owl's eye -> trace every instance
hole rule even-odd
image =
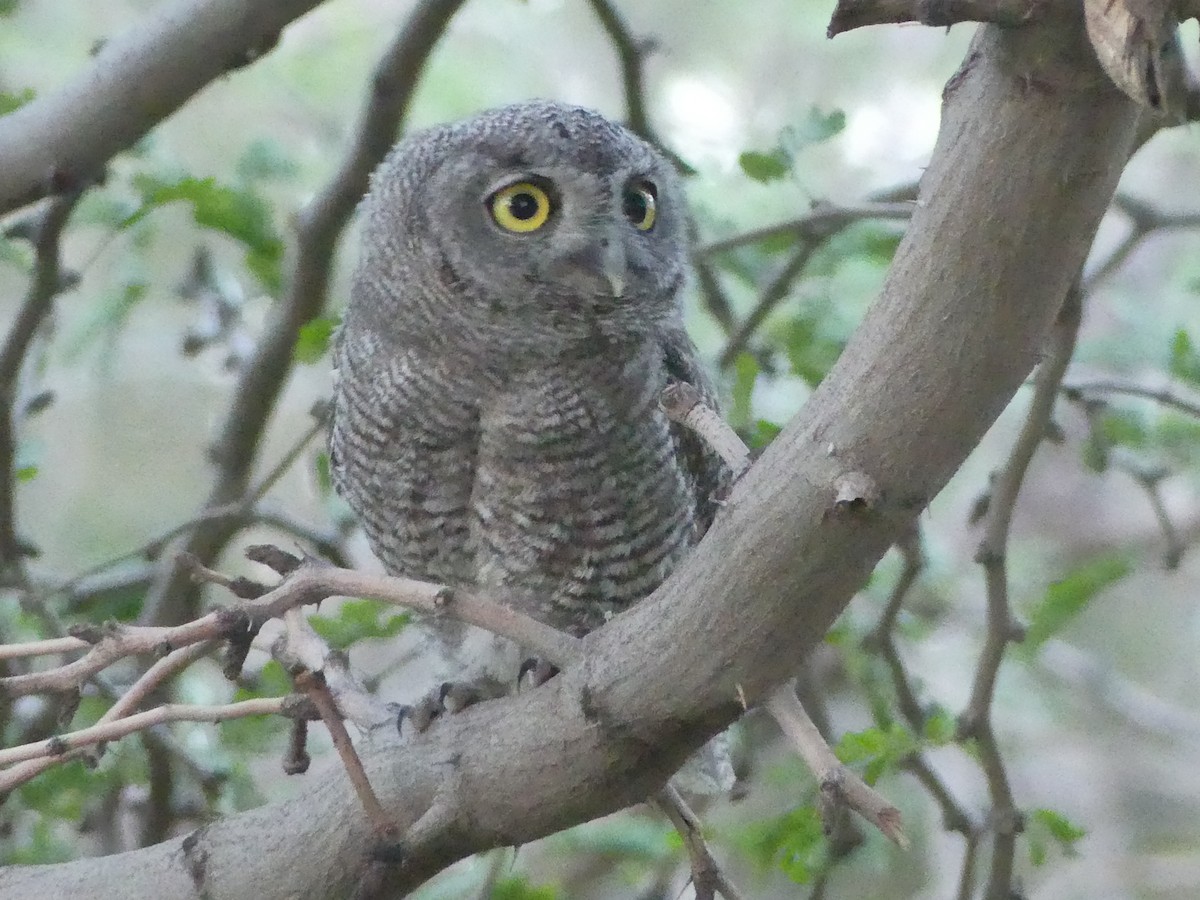
[[[627,187],[623,199],[623,213],[639,231],[648,231],[653,228],[656,217],[656,195],[654,185],[650,182],[644,181]]]
[[[521,181],[503,188],[494,193],[487,202],[494,221],[505,230],[517,233],[529,233],[541,228],[547,221],[552,210],[551,200],[545,189],[531,182]]]

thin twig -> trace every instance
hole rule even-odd
[[[783,731],[793,748],[799,753],[818,781],[823,796],[828,797],[835,807],[845,805],[857,812],[899,846],[908,847],[908,840],[903,831],[900,811],[866,783],[853,771],[843,766],[802,707],[790,683],[777,689],[765,701],[764,706]]]
[[[74,749],[115,740],[146,728],[170,722],[188,721],[201,722],[217,722],[254,715],[279,714],[288,698],[256,698],[228,704],[207,706],[180,704],[165,704],[143,712],[54,737],[45,741],[0,750],[0,767],[41,757],[55,757]]]
[[[1113,394],[1124,395],[1145,399],[1200,419],[1200,403],[1181,396],[1176,390],[1169,388],[1153,388],[1126,381],[1113,379],[1099,380],[1065,383],[1061,389],[1066,398],[1074,400],[1086,400],[1100,395]]]
[[[1027,416],[1006,462],[995,481],[985,521],[985,533],[975,557],[985,572],[987,603],[987,632],[974,677],[970,699],[959,720],[960,739],[974,738],[993,807],[989,822],[994,836],[992,858],[986,897],[993,898],[1007,897],[1012,878],[1016,836],[1020,829],[1020,818],[991,724],[991,707],[997,675],[1009,642],[1019,639],[1023,630],[1014,622],[1009,602],[1006,560],[1008,536],[1016,501],[1031,459],[1044,438],[1060,386],[1072,356],[1081,319],[1082,294],[1077,282],[1068,292],[1051,333],[1049,347],[1034,379],[1034,391]]]
[[[68,653],[89,648],[91,645],[80,639],[72,637],[65,637],[10,644],[0,644],[0,660],[20,658],[44,655]]]
[[[699,247],[695,251],[698,256],[706,258],[777,237],[788,236],[798,240],[826,238],[855,222],[868,219],[907,220],[913,215],[914,203],[906,201],[886,202],[866,202],[859,205],[840,206],[828,203],[818,203],[807,213],[796,218],[713,241]]]
[[[97,725],[113,722],[133,713],[146,697],[171,677],[189,666],[212,649],[212,643],[201,642],[171,652],[148,669],[100,718]],[[52,758],[34,760],[14,766],[0,773],[0,800],[16,787],[30,780],[53,765],[75,758],[83,751],[71,751]]]
[[[31,281],[23,302],[0,350],[0,583],[23,583],[22,561],[28,552],[17,532],[15,500],[16,470],[16,406],[20,373],[28,352],[43,320],[51,312],[53,298],[62,290],[63,280],[60,262],[60,237],[81,193],[79,189],[49,200],[33,231],[35,258]]]
[[[744,896],[715,860],[703,836],[701,823],[672,783],[668,783],[654,798],[654,803],[670,820],[683,841],[689,860],[697,900],[711,899],[716,892],[727,900],[744,900]]]
[[[34,693],[74,690],[99,671],[127,656],[160,652],[164,648],[182,647],[202,641],[223,640],[239,630],[254,631],[267,621],[298,605],[316,603],[332,595],[369,598],[436,615],[446,615],[511,639],[563,669],[578,659],[578,640],[521,613],[497,598],[469,589],[455,589],[444,585],[311,564],[301,567],[265,595],[230,608],[218,610],[190,622],[172,627],[123,625],[118,622],[83,636],[85,640],[94,636],[95,645],[80,659],[52,669],[0,679],[0,694],[13,697]]]

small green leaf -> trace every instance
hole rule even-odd
[[[328,351],[331,338],[338,324],[338,320],[333,317],[318,317],[306,323],[301,327],[293,352],[294,357],[297,362],[305,364],[312,364],[320,361]]]
[[[794,152],[808,146],[828,140],[842,132],[846,125],[846,114],[838,108],[825,113],[814,105],[809,110],[805,119],[800,123],[785,127],[781,135],[781,143]]]
[[[190,204],[197,225],[223,233],[243,244],[247,249],[246,263],[251,272],[269,289],[276,290],[281,282],[280,266],[283,253],[283,243],[274,228],[268,204],[259,196],[247,190],[239,190],[218,184],[214,178],[201,179],[188,176],[170,182],[150,175],[139,175],[133,181],[143,197],[141,205],[121,223],[120,228],[128,229],[158,208],[173,202],[182,201]]]
[[[1077,567],[1062,579],[1050,585],[1040,603],[1032,612],[1023,647],[1028,652],[1033,653],[1048,639],[1057,633],[1072,619],[1081,612],[1100,591],[1129,574],[1132,568],[1130,560],[1123,556],[1106,556],[1090,560]]]
[[[17,92],[0,92],[0,116],[10,113],[32,101],[35,97],[35,92],[29,87]]]
[[[1196,350],[1186,330],[1181,328],[1175,331],[1170,351],[1169,369],[1170,375],[1195,385],[1200,385],[1200,354]]]
[[[1031,863],[1036,867],[1044,864],[1048,855],[1047,848],[1050,841],[1055,842],[1066,856],[1075,857],[1078,853],[1076,843],[1087,835],[1087,831],[1073,823],[1060,813],[1049,809],[1037,809],[1028,814],[1026,825],[1026,833]]]
[[[826,335],[820,315],[811,312],[797,316],[788,322],[780,335],[785,345],[792,372],[814,388],[822,380],[838,359],[844,346],[843,342]]]
[[[954,740],[957,729],[957,724],[954,717],[942,707],[936,707],[926,718],[922,727],[922,738],[924,742],[936,746],[942,746],[948,744]]]
[[[760,449],[766,447],[782,431],[782,426],[764,419],[759,419],[754,422],[753,428],[748,434],[746,442],[751,449]]]
[[[828,865],[828,848],[819,814],[814,805],[804,805],[776,818],[751,823],[738,841],[749,855],[762,869],[777,865],[794,883],[807,884]]]
[[[316,632],[334,649],[342,650],[363,639],[391,637],[400,632],[412,618],[405,613],[382,614],[395,608],[376,600],[348,600],[341,605],[336,616],[312,615],[308,621]]]
[[[39,468],[35,465],[25,465],[16,469],[14,474],[17,481],[22,482],[26,482],[31,481],[37,477]]]
[[[869,728],[859,732],[849,732],[843,735],[834,751],[840,760],[845,764],[865,763],[864,778],[868,784],[874,784],[880,776],[891,770],[918,749],[918,743],[911,733],[897,722],[885,728]]]
[[[791,155],[781,147],[766,153],[751,151],[746,151],[740,154],[738,159],[739,164],[746,175],[752,179],[761,182],[767,182],[781,178],[787,175],[791,170],[793,162]]]

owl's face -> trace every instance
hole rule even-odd
[[[372,306],[376,328],[391,326],[401,338],[540,354],[646,334],[674,313],[686,270],[686,220],[681,189],[667,160],[631,132],[588,110],[537,101],[493,110],[467,121],[426,131],[401,143],[373,178],[354,303]]]

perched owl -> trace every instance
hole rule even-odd
[[[330,447],[333,482],[360,518],[374,552],[390,572],[430,580],[498,589],[524,613],[579,636],[653,591],[698,540],[715,512],[713,498],[728,474],[717,457],[690,434],[669,422],[659,407],[660,391],[673,379],[710,391],[681,321],[680,296],[689,269],[684,195],[669,162],[635,134],[589,110],[550,102],[529,102],[488,111],[466,121],[425,130],[402,141],[374,174],[363,209],[362,253],[336,351],[337,377]],[[473,676],[485,671],[513,682],[520,653],[511,654],[498,672],[490,651],[459,648],[458,665]],[[465,628],[446,623],[449,644],[462,645]]]

